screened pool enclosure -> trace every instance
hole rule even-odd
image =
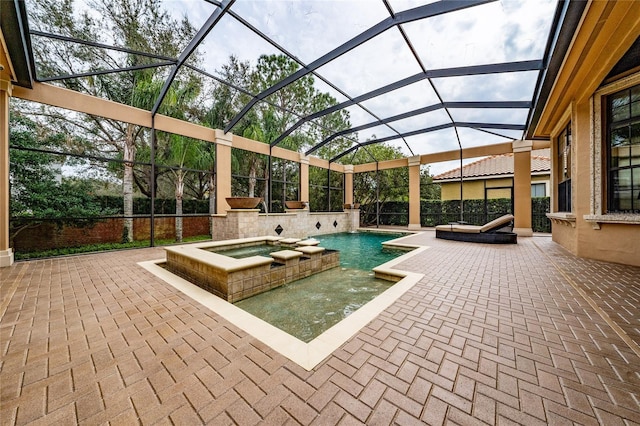
[[[433,195],[429,180],[434,171],[460,167],[467,159],[513,152],[516,166],[513,211],[520,234],[531,235],[530,150],[549,146],[549,142],[527,140],[527,128],[541,113],[539,102],[551,89],[543,84],[543,76],[555,68],[550,53],[570,41],[558,25],[578,13],[580,6],[564,2],[467,0],[423,2],[393,0],[325,2],[245,1],[241,0],[84,2],[72,1],[61,5],[45,0],[2,2],[2,34],[7,48],[2,70],[3,122],[8,125],[9,139],[3,138],[2,150],[10,163],[10,190],[3,182],[2,201],[3,214],[1,250],[47,255],[46,250],[94,245],[98,248],[153,245],[212,238],[212,215],[226,215],[228,196],[262,197],[261,215],[287,212],[286,201],[305,201],[311,214],[361,209],[366,225],[380,225],[384,202],[404,203],[402,223],[411,230],[433,224],[420,213],[420,203]],[[461,191],[455,220],[465,220],[464,195]]]

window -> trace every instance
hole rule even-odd
[[[608,119],[607,146],[608,152],[608,184],[607,190],[608,212],[640,213],[640,84],[616,93],[607,98]]]
[[[537,197],[546,197],[546,187],[545,183],[535,183],[531,185],[531,196],[532,198]]]
[[[557,144],[557,164],[558,200],[558,212],[572,212],[571,205],[571,123],[569,123],[558,137]]]

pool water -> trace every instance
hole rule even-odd
[[[341,267],[348,268],[352,268],[369,271],[375,267],[395,258],[402,254],[402,251],[383,248],[381,244],[386,241],[404,236],[404,234],[361,232],[359,233],[342,233],[321,235],[312,237],[320,242],[319,246],[340,251],[340,261]]]
[[[245,247],[221,250],[217,249],[211,249],[210,251],[223,255],[239,259],[258,255],[263,256],[267,256],[272,252],[283,250],[283,247],[275,245],[263,244],[259,244],[257,245],[249,246]]]
[[[345,233],[315,236],[323,248],[340,250],[340,260],[341,266],[282,286],[272,290],[238,302],[235,305],[305,342],[309,342],[393,285],[390,281],[376,279],[371,269],[405,253],[398,250],[383,249],[380,243],[402,236],[399,234]]]

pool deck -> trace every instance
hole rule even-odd
[[[311,371],[307,371],[137,265],[164,256],[163,248],[152,248],[24,262],[0,270],[0,424],[203,424],[312,424],[323,425],[346,424],[576,424],[640,425],[640,268],[576,258],[546,236],[519,239],[517,245],[489,245],[437,240],[433,229],[407,239],[430,248],[400,264],[399,268],[424,274],[424,278]]]

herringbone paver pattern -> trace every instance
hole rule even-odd
[[[575,258],[545,237],[521,238],[517,246],[489,246],[436,240],[432,231],[411,238],[432,248],[402,264],[403,268],[426,274],[423,280],[309,373],[139,267],[136,262],[163,257],[162,249],[149,249],[26,262],[0,270],[2,300],[6,310],[0,324],[0,424],[241,424],[310,424],[321,425],[348,424],[565,424],[640,425],[640,359],[631,345],[638,343],[640,314],[640,269]]]
[[[640,315],[638,311],[640,304],[640,279],[637,268],[586,259],[581,259],[571,255],[559,246],[552,245],[547,251],[549,258],[565,273],[565,277],[584,290],[590,298],[594,300],[599,308],[627,334],[636,344],[640,346]]]

